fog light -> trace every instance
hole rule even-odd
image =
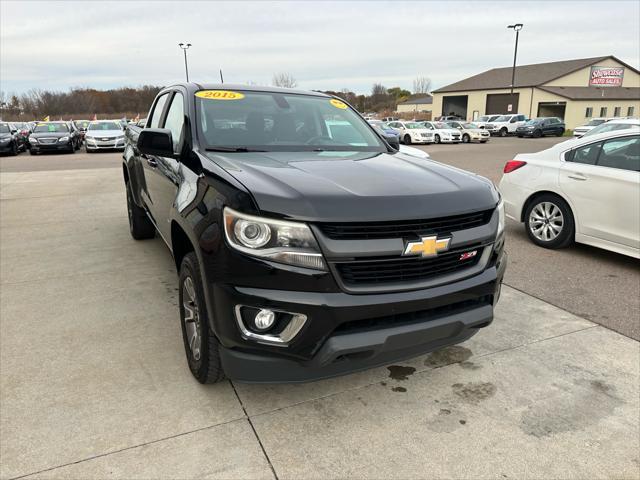
[[[272,327],[275,321],[276,316],[274,312],[270,310],[266,309],[261,309],[256,315],[253,321],[256,329],[262,331],[266,330]]]

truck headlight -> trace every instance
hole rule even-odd
[[[499,236],[504,232],[505,224],[505,218],[504,203],[502,199],[501,199],[497,207],[498,213],[498,222],[499,220],[498,227],[497,236]]]
[[[310,229],[306,224],[302,223],[278,220],[249,215],[236,211],[226,206],[224,212],[225,235],[231,247],[246,254],[281,263],[320,270],[327,270],[327,268],[317,242]]]

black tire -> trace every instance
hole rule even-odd
[[[10,154],[13,156],[17,156],[19,152],[19,149],[17,143],[14,141],[12,145],[12,148]]]
[[[535,130],[532,135],[534,138],[538,138],[542,137],[542,131],[538,129],[539,130]]]
[[[523,138],[523,135],[517,135],[518,138]]]
[[[564,135],[565,131],[566,130],[563,129],[559,130],[556,134],[557,137],[562,137]]]
[[[504,127],[500,129],[499,134],[502,137],[506,137],[508,133],[508,132],[507,128]]]
[[[190,370],[194,377],[202,384],[211,384],[219,382],[225,378],[219,354],[219,342],[211,330],[205,301],[197,256],[193,251],[185,255],[181,263],[179,275],[179,304],[181,325],[185,352]],[[189,322],[198,334],[192,348],[187,328]],[[191,311],[190,317],[193,321],[187,322],[186,317],[187,308]],[[185,286],[189,284],[189,279],[191,287]]]
[[[126,186],[127,207],[130,233],[133,238],[137,240],[141,240],[153,238],[155,235],[155,227],[149,218],[148,218],[144,209],[138,206],[133,199],[130,185],[127,181]]]
[[[407,145],[411,145],[411,138],[409,134],[406,134],[403,139],[403,143]]]
[[[37,152],[33,149],[31,149],[29,151],[31,156],[32,155],[36,155],[39,153]]]
[[[465,143],[469,143],[470,141],[470,136],[467,134],[463,134],[462,138],[462,142]]]
[[[524,221],[527,234],[532,242],[539,246],[550,249],[557,249],[564,248],[570,245],[574,242],[575,234],[575,223],[572,211],[564,199],[554,194],[543,194],[536,197],[528,203],[525,212]],[[539,206],[544,211],[543,204],[551,204],[561,211],[563,224],[560,231],[555,238],[548,240],[539,239],[534,232],[535,225],[532,225],[532,212]]]
[[[488,140],[481,140],[480,143],[485,144],[483,143],[487,143]]]
[[[434,142],[435,144],[439,144],[441,143],[441,139],[439,135],[437,134],[435,134],[434,138]]]

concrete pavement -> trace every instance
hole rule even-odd
[[[227,382],[205,387],[192,380],[184,357],[177,307],[177,277],[168,251],[160,239],[136,243],[129,237],[121,172],[113,168],[70,171],[2,173],[0,179],[0,477],[67,478],[537,478],[640,478],[640,347],[638,342],[506,286],[493,324],[466,343],[396,365],[314,383],[298,385],[249,385]]]

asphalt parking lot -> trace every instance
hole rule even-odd
[[[193,381],[184,358],[177,308],[177,277],[168,252],[160,239],[136,243],[129,236],[118,154],[76,155],[0,158],[0,477],[67,478],[524,478],[638,478],[640,474],[640,348],[637,339],[639,281],[637,261],[583,247],[553,253],[532,247],[513,224],[508,231],[509,268],[504,292],[493,324],[468,342],[394,366],[304,385],[249,385],[227,382],[205,387]],[[426,147],[434,159],[476,171],[497,180],[502,166],[521,146],[533,151],[558,140],[497,139],[486,145],[447,145]],[[626,336],[598,324],[609,325]]]

